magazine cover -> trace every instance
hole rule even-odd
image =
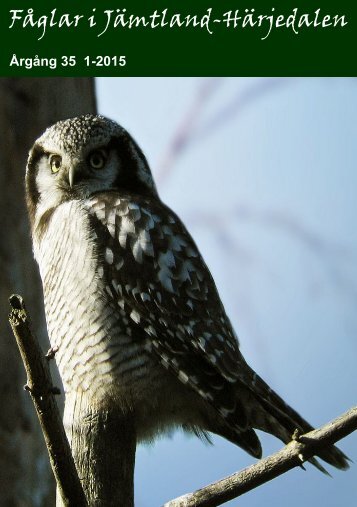
[[[215,1],[152,1],[20,2],[5,0],[0,7],[0,25],[4,43],[0,56],[0,190],[1,194],[0,287],[0,507],[100,507],[299,506],[356,506],[357,415],[356,398],[357,317],[356,154],[357,119],[356,9],[345,2]]]

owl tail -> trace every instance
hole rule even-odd
[[[314,428],[293,409],[282,400],[260,377],[250,370],[252,377],[254,388],[248,395],[251,402],[244,406],[249,407],[247,416],[250,423],[253,427],[274,435],[285,443],[291,442],[293,433],[297,430],[301,435],[313,430]],[[318,452],[318,456],[323,460],[336,468],[344,470],[349,468],[349,458],[335,446],[332,445]],[[328,475],[328,473],[315,458],[311,458],[309,461],[320,470]]]

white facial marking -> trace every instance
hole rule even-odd
[[[43,155],[38,164],[38,171],[36,179],[37,187],[41,197],[37,206],[36,215],[38,221],[46,211],[52,208],[56,208],[62,201],[63,197],[63,193],[56,183],[56,175],[52,174],[49,165],[48,158]]]

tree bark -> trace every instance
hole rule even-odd
[[[22,389],[25,380],[14,339],[7,324],[8,298],[11,293],[20,292],[28,303],[28,309],[33,317],[34,325],[44,349],[48,348],[42,298],[42,293],[37,267],[33,260],[27,216],[24,199],[24,178],[27,154],[36,137],[48,126],[58,120],[86,113],[96,113],[94,82],[92,78],[0,78],[0,193],[0,229],[1,233],[0,250],[0,404],[7,409],[0,411],[0,507],[29,507],[54,505],[54,482],[51,477],[45,445],[28,396]]]

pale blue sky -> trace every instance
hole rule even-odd
[[[313,78],[280,79],[232,78],[214,80],[193,78],[99,78],[97,82],[99,111],[117,121],[130,131],[148,157],[163,200],[181,216],[196,240],[214,276],[223,301],[240,338],[241,348],[247,360],[281,395],[313,424],[321,425],[356,404],[357,307],[357,83],[355,79]],[[136,507],[155,507],[174,497],[195,489],[251,464],[254,460],[235,446],[217,437],[211,447],[177,432],[171,439],[167,438],[137,451],[136,484]],[[326,507],[355,507],[357,498],[355,464],[347,474],[332,470],[333,479],[327,478],[308,465],[306,472],[295,470],[229,504],[250,507],[267,505],[296,507],[322,505]],[[341,442],[340,447],[357,463],[357,434]],[[282,446],[274,437],[262,435],[264,454],[269,454]],[[185,147],[170,157],[170,148],[179,131]],[[168,159],[167,172],[163,175],[164,161]]]

